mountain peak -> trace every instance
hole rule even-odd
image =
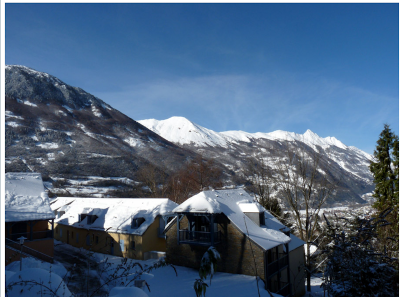
[[[99,106],[104,106],[108,109],[112,108],[103,101],[79,88],[68,85],[56,77],[44,72],[37,71],[26,66],[18,65],[6,65],[5,70],[5,93],[9,97],[23,101],[29,100],[28,102],[49,104],[53,103],[67,106],[74,109],[84,108],[92,105]]]
[[[142,120],[138,122],[169,141],[183,145],[188,144],[193,144],[196,146],[226,146],[227,142],[223,136],[218,133],[198,125],[184,117],[174,116],[165,120],[158,121],[153,119],[147,120]]]

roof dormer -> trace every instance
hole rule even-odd
[[[136,229],[140,227],[145,220],[143,217],[138,217],[140,218],[133,218],[131,223],[131,227],[132,229]]]
[[[242,212],[249,218],[258,226],[265,225],[265,215],[264,210],[259,207],[257,203],[252,202],[248,201],[244,201],[239,203],[238,204],[238,205]]]

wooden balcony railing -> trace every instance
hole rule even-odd
[[[48,239],[53,238],[53,230],[46,230],[44,231],[31,232],[17,233],[9,234],[5,237],[7,238],[14,241],[18,241],[18,237],[19,239],[21,236],[25,237],[27,241],[43,239]]]
[[[285,297],[290,296],[290,284],[287,282],[282,282],[282,280],[280,284],[281,288],[281,289],[276,292],[276,293]]]
[[[275,273],[284,268],[288,265],[288,256],[286,255],[273,262],[268,264],[267,268],[268,274],[268,276],[270,276]]]
[[[52,257],[42,253],[34,249],[28,247],[24,245],[21,246],[19,243],[6,238],[6,242],[5,243],[6,247],[7,247],[26,256],[30,256],[40,260],[45,261],[51,263],[55,262],[54,261]]]
[[[214,233],[202,231],[179,230],[179,242],[182,243],[186,243],[206,245],[211,245],[212,243],[216,244],[221,242],[221,231],[214,232]]]

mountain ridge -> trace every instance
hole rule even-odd
[[[342,198],[348,196],[351,201],[361,203],[365,202],[360,196],[371,192],[373,188],[373,179],[368,167],[373,156],[355,147],[346,145],[336,138],[331,136],[324,138],[320,137],[309,129],[303,134],[279,130],[267,133],[260,132],[252,133],[241,131],[231,131],[217,132],[203,127],[183,117],[172,117],[165,120],[157,120],[153,119],[138,121],[143,125],[168,140],[182,147],[190,149],[209,158],[217,159],[228,168],[240,175],[245,175],[243,168],[247,167],[246,158],[250,157],[265,160],[272,169],[276,168],[277,160],[285,157],[285,143],[290,143],[298,149],[304,149],[310,157],[313,151],[321,155],[326,161],[322,172],[330,175],[341,181],[339,194]]]
[[[170,131],[177,128],[180,129],[179,125],[194,128],[201,132],[211,132],[206,135],[216,135],[224,138],[228,141],[238,140],[243,141],[248,141],[252,138],[264,138],[274,140],[282,139],[285,140],[294,140],[301,141],[310,145],[315,145],[315,144],[328,146],[333,145],[345,149],[350,148],[337,139],[337,138],[330,136],[322,138],[308,128],[304,134],[299,134],[282,130],[278,130],[271,132],[258,132],[252,133],[239,130],[232,130],[217,132],[201,126],[191,121],[184,117],[173,116],[165,120],[148,119],[137,121],[152,131],[161,135],[169,141],[182,144],[187,144],[189,140],[194,142],[194,145],[198,145],[200,146],[209,143],[206,141],[194,141],[188,137],[188,134],[184,135],[184,131],[182,130],[178,138],[174,138],[176,135],[170,135],[166,133],[166,129]],[[213,143],[217,143],[219,141],[214,139]],[[364,152],[366,156],[370,156],[368,153]],[[352,147],[360,151],[357,147]],[[193,132],[197,133],[199,132],[195,131]]]

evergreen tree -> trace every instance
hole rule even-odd
[[[328,296],[341,297],[353,296],[368,297],[391,297],[399,296],[398,283],[399,285],[398,270],[396,267],[397,259],[391,258],[375,249],[375,244],[378,240],[377,237],[379,230],[387,223],[386,218],[394,211],[386,210],[381,213],[375,218],[368,219],[356,217],[352,220],[336,217],[336,221],[330,221],[324,216],[327,223],[328,235],[332,240],[327,246],[328,259],[324,273],[324,281],[322,285],[328,292]]]
[[[385,124],[383,130],[380,135],[374,154],[374,161],[371,161],[370,170],[374,176],[375,189],[373,195],[376,199],[373,207],[380,211],[391,207],[393,210],[387,219],[390,224],[381,230],[380,236],[384,245],[383,249],[387,248],[391,251],[393,256],[398,254],[398,245],[394,242],[398,242],[399,218],[398,214],[399,192],[399,145],[398,138],[391,130],[389,125]]]

